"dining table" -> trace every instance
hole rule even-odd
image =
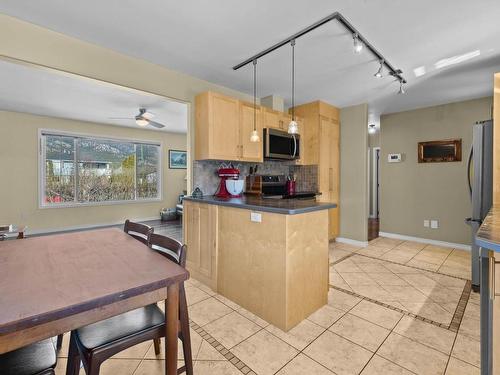
[[[177,375],[177,359],[179,308],[179,284],[189,278],[189,273],[183,268],[117,228],[108,228],[32,237],[24,240],[0,241],[0,355],[43,339],[49,338],[110,317],[160,301],[165,301],[166,330],[165,335],[165,375]]]

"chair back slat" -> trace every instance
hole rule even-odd
[[[127,219],[124,226],[124,232],[136,239],[147,245],[148,245],[149,237],[154,231],[154,228],[147,225],[133,222]]]
[[[185,268],[186,262],[186,251],[187,247],[180,242],[172,238],[165,236],[157,234],[152,233],[149,237],[149,244],[150,248],[160,253],[166,257],[173,262],[178,263],[181,267]]]

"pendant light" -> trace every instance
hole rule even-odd
[[[257,130],[256,125],[256,119],[257,115],[256,110],[256,71],[257,59],[253,60],[253,99],[254,113],[253,126],[253,130],[251,134],[250,141],[255,143],[260,142],[260,137]]]
[[[371,134],[375,134],[376,130],[376,125],[374,124],[370,124],[368,129],[368,133]]]
[[[399,81],[400,85],[398,92],[398,94],[406,94],[406,92],[403,85],[403,81],[399,80],[401,81]]]
[[[294,105],[295,85],[295,56],[294,52],[295,46],[295,39],[293,39],[292,41],[291,39],[292,53],[292,119],[288,126],[288,133],[291,134],[298,134],[298,125],[296,121],[295,120],[294,111],[295,103]]]
[[[377,71],[374,75],[376,78],[382,78],[383,76],[383,67],[384,61],[383,59],[379,61],[380,63],[379,69]]]
[[[361,53],[363,48],[363,44],[359,37],[357,33],[354,33],[353,36],[353,49],[355,54],[359,54]]]

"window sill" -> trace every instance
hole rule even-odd
[[[124,200],[125,201],[109,201],[97,202],[79,203],[75,203],[71,202],[51,205],[45,205],[39,204],[39,209],[54,209],[65,208],[88,207],[105,206],[118,205],[139,204],[163,202],[163,198],[155,198],[153,199],[148,199],[128,201]]]

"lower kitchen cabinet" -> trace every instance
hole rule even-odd
[[[217,247],[218,207],[214,205],[210,205],[188,201],[184,201],[183,206],[183,235],[184,241],[187,246],[187,257],[186,264],[191,276],[209,286],[214,290],[217,290]]]

